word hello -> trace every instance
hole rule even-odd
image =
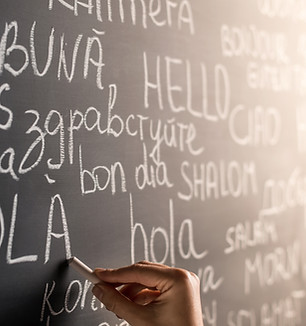
[[[196,118],[204,119],[215,122],[220,120],[224,120],[228,117],[230,100],[230,84],[228,72],[224,65],[218,64],[214,67],[215,105],[215,114],[209,112],[207,70],[206,65],[202,62],[197,65],[191,65],[190,60],[185,60],[168,56],[162,57],[158,55],[154,58],[149,58],[147,52],[143,52],[144,74],[144,105],[146,109],[151,106],[156,107],[156,103],[161,111],[167,106],[174,114],[185,112]],[[193,102],[193,92],[196,88],[200,90],[200,99],[196,105]],[[166,90],[166,102],[163,95],[163,89]],[[157,94],[157,101],[153,99]],[[176,78],[172,77],[176,74]],[[178,79],[177,75],[181,76]]]

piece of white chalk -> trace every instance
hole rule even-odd
[[[82,262],[77,258],[75,257],[73,257],[68,260],[69,266],[73,267],[76,271],[87,279],[94,284],[100,283],[102,281],[94,274],[92,269]]]

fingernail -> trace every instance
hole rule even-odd
[[[103,273],[106,269],[100,268],[96,268],[94,271],[95,274],[98,275]]]
[[[95,285],[92,290],[92,292],[97,298],[97,300],[98,298],[101,302],[102,300],[103,293],[101,288],[97,285]]]

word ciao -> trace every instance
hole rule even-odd
[[[273,107],[269,107],[265,108],[259,105],[258,105],[253,108],[248,108],[243,105],[237,105],[232,110],[229,117],[229,131],[233,141],[241,146],[255,146],[253,147],[263,146],[267,147],[277,145],[280,139],[282,128],[282,119],[279,110]]]
[[[294,21],[299,21],[306,22],[306,2],[299,0],[257,0],[257,6],[260,13],[265,16],[272,18],[292,19]]]
[[[51,253],[51,245],[52,241],[57,240],[62,238],[64,243],[66,257],[68,260],[71,256],[71,247],[67,219],[66,215],[63,201],[60,195],[58,194],[51,198],[48,217],[47,219],[46,234],[46,238],[44,258],[44,264],[48,263]],[[16,230],[18,227],[18,219],[24,219],[25,217],[21,215],[18,211],[18,204],[19,198],[18,194],[15,194],[13,201],[11,217],[10,222],[8,239],[6,255],[6,260],[7,264],[16,264],[28,262],[34,262],[38,261],[38,255],[34,254],[30,254],[17,257],[13,257],[13,253],[15,234]],[[0,250],[4,243],[3,243],[5,232],[6,226],[4,221],[10,219],[6,218],[5,220],[0,206]],[[62,229],[62,233],[55,232],[53,229],[53,226],[58,218],[60,220],[59,224],[61,225]],[[55,216],[54,211],[58,211],[61,215],[59,217]]]
[[[278,63],[289,63],[290,59],[287,53],[288,41],[284,33],[271,33],[264,30],[260,30],[254,25],[239,27],[235,26],[221,25],[221,44],[223,57],[250,57],[253,59],[259,59],[265,61],[269,60]]]
[[[255,311],[255,309],[241,309],[237,311],[230,311],[227,316],[227,326],[255,326],[259,325],[266,326],[283,326],[287,325],[294,326],[302,325],[302,308],[304,304],[305,292],[304,290],[297,290],[291,292],[288,296],[268,303],[263,303],[260,307],[258,312]]]
[[[231,161],[226,164],[222,159],[220,162],[209,161],[205,163],[198,164],[196,163],[192,164],[187,161],[182,162],[181,167],[181,175],[184,182],[184,186],[182,186],[188,190],[182,190],[178,192],[178,197],[182,200],[189,201],[193,199],[197,199],[201,201],[212,198],[216,199],[230,197],[236,198],[250,194],[256,194],[258,191],[256,171],[256,166],[254,162],[245,162],[241,163],[236,161]]]
[[[122,23],[126,23],[127,19],[131,19],[133,25],[137,25],[147,29],[151,23],[151,25],[157,27],[162,27],[175,28],[180,31],[186,26],[190,34],[195,34],[195,29],[192,8],[189,0],[181,0],[177,1],[167,0],[121,0],[117,1],[109,0],[49,0],[48,9],[53,11],[56,7],[55,3],[73,12],[74,15],[77,16],[85,14],[90,15],[94,15],[97,20],[101,22],[109,22],[118,21]]]
[[[37,46],[36,25],[36,21],[33,22],[29,35],[28,48],[23,44],[18,43],[18,35],[19,25],[17,21],[13,21],[9,23],[5,23],[5,28],[0,40],[0,76],[5,71],[16,77],[24,73],[31,66],[34,76],[42,77],[47,75],[49,71],[53,71],[52,65],[57,65],[57,80],[64,78],[70,83],[75,78],[77,69],[83,72],[81,77],[85,80],[89,79],[89,74],[94,72],[95,82],[98,89],[103,89],[102,80],[102,69],[105,64],[103,60],[103,49],[101,37],[104,33],[93,29],[91,36],[84,37],[81,33],[75,38],[74,43],[69,45],[73,50],[70,58],[68,58],[66,51],[68,47],[68,43],[64,32],[59,37],[56,32],[54,27],[50,30],[48,45],[48,49],[44,50],[43,54],[36,52],[41,48],[39,44]],[[43,58],[47,52],[45,63],[38,62],[38,58]],[[59,52],[55,54],[57,48],[55,41],[56,35],[58,40]],[[18,55],[18,64],[14,63],[14,56]],[[39,38],[44,37],[40,34]]]

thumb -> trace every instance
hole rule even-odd
[[[105,305],[106,309],[111,311],[122,318],[128,322],[132,325],[142,325],[146,319],[145,317],[146,307],[137,304],[131,301],[112,286],[108,284],[104,283],[96,284],[92,290],[93,294]]]

